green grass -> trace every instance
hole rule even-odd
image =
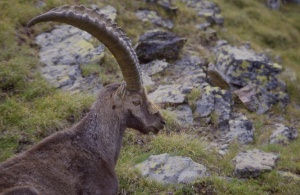
[[[244,113],[254,122],[255,132],[255,141],[251,146],[243,147],[236,143],[231,144],[228,154],[221,156],[215,151],[208,148],[208,143],[201,138],[196,131],[190,130],[183,131],[176,121],[176,117],[166,110],[162,111],[167,123],[166,129],[156,136],[146,135],[141,135],[133,131],[126,131],[117,169],[120,185],[120,193],[125,194],[278,194],[295,194],[300,191],[300,184],[293,180],[285,178],[277,174],[278,170],[289,171],[295,174],[300,174],[300,162],[298,153],[300,146],[300,139],[295,140],[286,146],[268,144],[268,139],[272,129],[269,125],[275,122],[273,118],[266,115],[259,116],[238,107],[240,112]],[[41,65],[38,58],[38,49],[34,43],[34,36],[46,30],[50,30],[53,24],[42,24],[27,31],[24,27],[27,21],[37,14],[63,4],[69,4],[80,3],[84,4],[95,3],[101,6],[109,4],[117,8],[118,12],[117,22],[128,34],[135,44],[138,39],[139,35],[154,27],[149,23],[142,23],[136,18],[134,11],[140,8],[150,8],[144,1],[130,0],[104,0],[100,1],[92,0],[67,0],[63,1],[53,0],[46,1],[46,6],[40,9],[35,6],[37,0],[1,0],[0,5],[0,151],[0,162],[27,148],[52,133],[71,126],[82,118],[95,98],[86,94],[62,92],[51,87],[41,76],[37,70]],[[266,51],[267,48],[271,49],[268,53],[272,58],[279,54],[282,58],[284,68],[289,68],[296,73],[297,78],[295,82],[285,78],[292,101],[285,111],[278,109],[271,110],[272,116],[282,116],[287,124],[292,124],[299,129],[300,110],[296,106],[300,104],[300,88],[298,84],[300,77],[300,19],[299,15],[300,7],[286,5],[278,12],[267,9],[262,0],[224,0],[216,2],[220,5],[225,21],[225,30],[215,27],[220,37],[238,45],[249,40],[256,51]],[[189,157],[207,167],[212,176],[189,185],[163,185],[153,182],[141,177],[134,167],[137,163],[144,161],[149,155],[167,153]],[[281,155],[275,170],[256,179],[242,180],[235,179],[227,180],[217,176],[226,176],[233,177],[233,167],[231,161],[240,150],[254,147]],[[175,25],[174,32],[189,39],[184,50],[194,54],[213,61],[201,44],[205,38],[203,32],[196,31],[195,24],[204,21],[197,17],[195,12],[188,8],[180,1],[176,1],[179,11],[177,16],[171,16],[159,7],[151,5],[151,9],[158,11],[161,16],[173,19]],[[120,81],[122,77],[115,60],[110,53],[106,54],[101,64],[82,65],[83,75],[97,74],[103,84]],[[188,102],[195,109],[195,102],[201,94],[198,89],[193,89],[188,96]]]

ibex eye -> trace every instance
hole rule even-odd
[[[136,101],[131,102],[136,106],[140,105],[142,103],[138,100]]]

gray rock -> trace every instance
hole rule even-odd
[[[298,137],[298,133],[297,129],[296,129],[292,127],[288,127],[282,124],[275,124],[276,128],[275,129],[270,137],[270,143],[273,144],[287,144],[291,141],[297,138]]]
[[[177,121],[180,125],[184,127],[188,127],[192,125],[193,125],[193,114],[191,109],[189,105],[180,105],[175,108],[167,108],[173,113],[174,113],[177,119]]]
[[[178,104],[183,103],[185,99],[185,94],[182,93],[181,86],[177,84],[173,84],[175,85],[160,85],[157,90],[156,90],[148,95],[149,99],[153,101],[154,103],[163,104],[167,103]]]
[[[141,64],[141,68],[144,73],[150,76],[151,76],[160,72],[161,72],[166,69],[169,65],[169,63],[168,63],[164,60],[155,60],[146,64]]]
[[[178,56],[186,41],[186,39],[184,38],[179,37],[174,34],[170,32],[163,31],[157,30],[159,31],[149,31],[142,35],[139,39],[139,41],[136,47],[136,51],[139,59],[142,63],[146,63],[153,60],[158,59],[175,60],[179,57]]]
[[[275,167],[276,163],[276,162],[279,158],[279,155],[272,153],[268,153],[255,149],[251,150],[249,150],[244,152],[240,152],[233,160],[234,166],[235,164],[235,168],[234,172],[237,177],[244,178],[258,177],[260,175],[265,172],[270,171]]]
[[[230,86],[232,90],[241,90],[236,93],[242,102],[244,102],[246,107],[251,111],[255,111],[260,114],[269,110],[275,104],[279,103],[284,106],[289,102],[289,97],[286,91],[286,87],[284,83],[278,79],[279,74],[282,70],[281,66],[270,61],[265,55],[256,53],[247,47],[234,47],[226,44],[221,46],[217,46],[214,51],[217,56],[216,63],[214,68],[226,82]]]
[[[39,34],[36,38],[36,42],[41,48],[39,54],[40,60],[44,65],[41,70],[42,75],[55,87],[71,91],[87,91],[95,93],[102,87],[97,76],[96,75],[92,75],[85,77],[82,76],[80,66],[81,64],[98,63],[101,61],[104,56],[104,46],[101,44],[95,47],[93,44],[93,40],[90,34],[68,25],[61,25],[55,27],[51,32]],[[107,18],[115,19],[116,15],[116,11],[112,6],[107,6],[101,9],[97,9],[102,13],[107,14]]]
[[[99,14],[103,14],[108,18],[113,21],[115,21],[117,16],[117,10],[112,6],[108,5],[102,8],[100,8],[96,5],[95,4],[91,5],[91,8],[96,9]]]
[[[254,141],[254,130],[252,122],[250,120],[249,121],[245,115],[236,113],[234,117],[232,117],[229,121],[229,131],[225,136],[226,141],[229,142],[233,141],[235,138],[239,143],[244,144],[248,144]]]
[[[232,103],[233,105],[232,97],[230,91],[222,90],[218,87],[213,87],[209,85],[203,87],[201,93],[202,94],[201,98],[197,100],[195,113],[196,117],[202,118],[209,117],[213,120],[212,122],[216,125],[217,125],[220,130],[228,130],[229,126],[229,120],[231,115],[232,109]]]
[[[300,181],[300,176],[296,174],[289,172],[281,171],[277,171],[277,173],[283,177],[288,178],[290,178],[295,181]]]
[[[155,3],[163,8],[167,11],[171,13],[175,13],[175,15],[178,9],[177,7],[173,5],[172,0],[146,0],[146,2],[151,3]]]
[[[142,176],[149,178],[163,184],[177,184],[181,183],[186,184],[194,182],[197,179],[202,178],[208,176],[208,174],[205,166],[194,162],[191,158],[178,156],[171,156],[166,153],[164,154],[156,155],[152,155],[145,161],[141,163],[136,165],[136,168],[141,172]]]
[[[281,0],[267,0],[267,5],[270,9],[275,10],[279,10],[281,2]]]
[[[164,19],[158,15],[158,13],[154,11],[148,10],[138,10],[136,13],[137,18],[138,18],[144,22],[150,22],[158,26],[163,27],[170,29],[171,29],[175,26],[174,25],[172,21],[168,19]]]
[[[205,30],[212,25],[210,24],[212,23],[207,22],[203,22],[205,23],[198,24],[197,23],[196,28],[200,30]]]
[[[186,3],[187,6],[192,8],[197,12],[199,17],[207,18],[205,19],[212,24],[214,24],[223,25],[224,21],[224,19],[220,14],[220,8],[214,3],[210,1],[202,0],[180,0],[185,3]]]

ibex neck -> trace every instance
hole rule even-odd
[[[122,124],[122,120],[113,112],[110,105],[105,105],[98,101],[97,104],[95,104],[90,112],[83,120],[80,125],[80,130],[82,146],[86,150],[96,155],[114,168],[116,164],[121,147],[123,134],[126,127]]]

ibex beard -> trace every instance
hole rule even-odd
[[[115,169],[121,146],[123,134],[126,128],[133,128],[145,134],[152,132],[156,133],[163,128],[165,124],[164,120],[156,106],[148,100],[141,78],[138,59],[130,41],[122,30],[103,15],[99,14],[96,10],[89,9],[82,6],[63,6],[49,11],[32,19],[28,25],[31,26],[39,22],[54,21],[66,23],[72,25],[88,32],[93,35],[108,47],[116,59],[121,69],[125,81],[120,84],[114,84],[108,85],[100,90],[98,99],[91,108],[89,113],[78,123],[71,128],[57,133],[45,139],[30,149],[0,164],[0,194],[28,195],[39,194],[47,195],[72,194],[101,194],[106,195],[117,194],[118,190],[118,184]]]

